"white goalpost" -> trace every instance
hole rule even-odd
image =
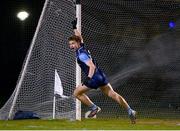
[[[80,4],[81,0],[76,0],[76,11],[77,25],[77,29],[81,34],[81,2]],[[76,87],[81,84],[81,70],[76,60]],[[77,98],[76,100],[76,118],[77,120],[81,120],[81,103]]]

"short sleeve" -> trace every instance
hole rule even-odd
[[[82,53],[79,55],[79,59],[86,64],[89,59],[90,61],[90,59],[86,53]]]

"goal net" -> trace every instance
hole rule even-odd
[[[15,113],[20,110],[23,111],[32,111],[38,114],[42,118],[53,118],[53,111],[55,110],[55,118],[75,118],[75,100],[72,96],[73,91],[75,87],[75,62],[74,53],[70,50],[68,48],[67,40],[69,36],[73,35],[73,32],[71,28],[71,22],[75,17],[75,4],[70,0],[46,0],[34,37],[32,41],[31,46],[28,52],[16,87],[12,95],[4,106],[0,109],[0,119],[8,119],[9,116],[11,120]],[[54,84],[59,82],[60,80],[61,84],[59,88],[63,89],[63,95],[56,95],[55,88],[60,85]],[[58,81],[55,82],[55,70],[56,72],[56,76]],[[55,102],[54,104],[54,95],[56,96]],[[55,109],[53,108],[55,103]]]
[[[180,117],[180,87],[180,56],[179,52],[180,48],[180,16],[180,2],[173,0],[169,1],[165,0],[155,1],[157,0],[147,0],[145,1],[139,0],[82,0],[82,34],[86,45],[95,59],[106,74],[115,91],[116,91],[124,97],[133,109],[137,110],[141,117],[162,118]],[[71,0],[47,0],[44,7],[34,38],[31,45],[32,51],[29,57],[27,55],[18,83],[22,80],[19,90],[17,92],[17,87],[12,95],[4,106],[0,109],[0,119],[7,119],[10,111],[12,115],[19,110],[28,110],[36,112],[42,118],[53,118],[54,106],[55,103],[55,118],[75,118],[76,111],[75,106],[75,100],[72,96],[75,85],[75,79],[76,66],[74,53],[68,47],[67,38],[73,34],[70,22],[75,18],[75,3]],[[97,117],[116,118],[127,116],[127,112],[111,99],[103,95],[99,89],[90,91],[88,95],[102,110]],[[63,95],[57,95],[54,101],[55,77],[55,70],[57,70],[56,74],[63,90]],[[82,104],[82,115],[89,109]],[[23,70],[26,64],[28,57],[29,60],[22,79]],[[17,99],[14,95],[18,92]],[[82,79],[86,77],[82,73]]]
[[[180,117],[180,82],[180,54],[178,53],[180,49],[180,16],[179,18],[180,10],[180,1],[174,0],[169,1],[165,0],[155,1],[157,0],[144,0],[146,1],[138,0],[82,0],[82,32],[84,40],[92,55],[107,75],[113,88],[126,99],[133,109],[137,110],[140,117],[165,118],[175,118]],[[96,91],[93,91],[88,94],[95,103],[103,109],[98,115],[98,117],[112,117],[116,118],[121,117],[127,117],[127,112],[120,107],[117,103],[103,95],[100,90]],[[83,105],[83,111],[85,112],[89,109]]]

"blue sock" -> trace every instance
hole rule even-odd
[[[94,110],[98,107],[94,104],[93,104],[88,107],[92,110]]]
[[[127,111],[129,115],[131,114],[132,110],[129,105]]]

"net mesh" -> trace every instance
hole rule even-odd
[[[42,21],[40,21],[40,27],[37,33],[32,51],[30,55],[30,59],[27,66],[23,80],[18,93],[17,100],[13,109],[12,116],[19,110],[26,111],[32,111],[38,114],[42,118],[53,118],[53,107],[54,89],[55,71],[56,69],[61,80],[63,87],[63,92],[65,96],[69,96],[69,98],[56,97],[56,118],[75,118],[75,100],[72,96],[73,90],[75,87],[75,58],[72,56],[75,54],[68,49],[67,38],[72,35],[73,32],[69,23],[75,18],[75,7],[73,1],[61,0],[62,1],[54,0],[48,0],[45,9],[44,13],[42,15]],[[0,119],[7,119],[10,109],[12,106],[13,101],[17,88],[16,88],[14,92],[4,107],[1,108],[0,113]],[[20,78],[22,77],[20,74]]]
[[[168,1],[163,0],[159,1],[149,0],[145,1],[133,0],[135,1],[125,0],[82,0],[82,32],[85,42],[91,53],[95,58],[100,66],[108,76],[110,82],[115,90],[125,98],[131,106],[131,107],[139,112],[140,117],[163,117],[167,118],[174,117],[180,117],[180,94],[179,84],[180,58],[179,52],[180,48],[179,41],[180,43],[180,15],[180,3],[174,0]],[[100,91],[93,91],[88,94],[93,101],[102,108],[102,112],[97,115],[100,117],[127,117],[127,112],[121,108],[117,103],[103,95]],[[170,29],[169,24],[170,21],[174,21],[176,25],[175,29]],[[85,112],[88,108],[83,105],[83,111]]]
[[[144,1],[140,0],[82,0],[82,33],[85,43],[93,56],[106,74],[115,91],[119,93],[126,99],[133,109],[137,110],[141,117],[149,117],[158,118],[162,117],[169,118],[180,118],[180,82],[180,54],[178,53],[180,49],[180,15],[180,2],[173,0],[169,1],[163,0],[158,1],[152,0],[148,0]],[[38,33],[28,66],[23,81],[13,113],[19,110],[30,110],[35,112],[43,118],[52,118],[54,87],[54,71],[57,70],[62,82],[64,89],[64,95],[71,96],[75,86],[75,60],[74,53],[69,50],[67,44],[67,38],[73,34],[70,23],[75,17],[75,12],[74,3],[69,0],[49,0],[42,19],[40,29]],[[109,98],[105,96],[99,90],[95,91],[93,90],[87,94],[95,103],[102,108],[102,112],[98,113],[98,117],[105,117],[109,118],[116,117],[123,117],[127,115],[126,111],[122,109],[119,105]],[[65,98],[61,98],[57,97],[56,102],[56,118],[75,118],[75,111],[74,107],[75,101],[73,97]],[[17,89],[15,89],[14,93],[0,111],[0,119],[6,119],[13,101],[15,93]],[[170,29],[168,25],[170,21],[175,21],[176,25],[174,29]],[[83,105],[82,112],[84,113],[89,109]]]

